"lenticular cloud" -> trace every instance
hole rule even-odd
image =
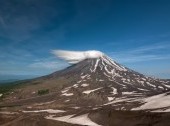
[[[53,50],[52,53],[58,57],[62,59],[67,61],[68,62],[72,64],[75,64],[83,60],[91,58],[97,58],[102,56],[103,54],[102,52],[94,50],[88,51],[74,51],[58,50]]]

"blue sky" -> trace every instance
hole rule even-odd
[[[27,77],[40,76],[65,68],[68,64],[52,55],[50,51],[56,49],[71,50],[99,50],[105,53],[116,61],[132,69],[147,75],[163,78],[170,78],[170,0],[88,0],[11,0],[1,0],[0,3],[0,79],[9,79],[22,76]]]

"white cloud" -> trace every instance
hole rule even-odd
[[[62,59],[68,61],[68,63],[74,64],[86,59],[91,58],[96,58],[102,56],[103,54],[102,52],[94,50],[88,51],[74,51],[58,50],[52,50],[52,54],[53,54]]]

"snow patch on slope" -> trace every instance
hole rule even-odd
[[[27,111],[23,111],[21,112],[28,113],[36,113],[43,112],[54,113],[58,113],[67,112],[63,110],[57,110],[51,109],[47,109],[45,110],[41,110]]]
[[[113,91],[112,94],[117,94],[117,89],[113,87],[111,87]]]
[[[108,97],[109,102],[110,101],[114,100],[114,97]]]
[[[89,84],[83,84],[80,86],[85,87],[89,86]]]
[[[71,93],[64,93],[61,95],[66,96],[71,96],[75,94]]]
[[[102,87],[98,88],[95,88],[97,89],[83,91],[83,93],[87,94],[91,94],[89,93],[96,91],[100,89],[102,89]]]
[[[69,123],[74,124],[84,125],[89,126],[101,126],[93,122],[88,118],[88,114],[83,114],[85,115],[75,116],[74,118],[74,115],[70,115],[59,117],[54,117],[51,115],[46,117],[46,119],[48,119],[60,121]]]
[[[155,109],[159,108],[168,107],[170,106],[170,101],[169,103],[170,99],[170,95],[162,94],[160,94],[158,95],[146,98],[142,101],[144,101],[144,104],[139,107],[131,109],[134,110],[140,110],[151,109]]]

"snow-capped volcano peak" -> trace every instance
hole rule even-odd
[[[62,59],[67,61],[68,63],[72,64],[76,64],[82,61],[87,59],[91,59],[95,61],[92,61],[91,66],[92,67],[94,67],[94,70],[91,71],[95,71],[98,66],[102,68],[106,68],[105,69],[109,67],[109,69],[117,69],[121,71],[126,71],[126,69],[122,66],[118,64],[106,55],[105,54],[101,52],[96,50],[82,51],[74,51],[58,50],[53,50],[52,53],[56,55],[58,57]]]
[[[75,64],[86,59],[90,59],[97,58],[104,56],[104,53],[103,53],[99,51],[94,50],[84,51],[74,51],[58,50],[53,50],[52,53],[58,57],[62,59],[67,61],[68,63]]]

